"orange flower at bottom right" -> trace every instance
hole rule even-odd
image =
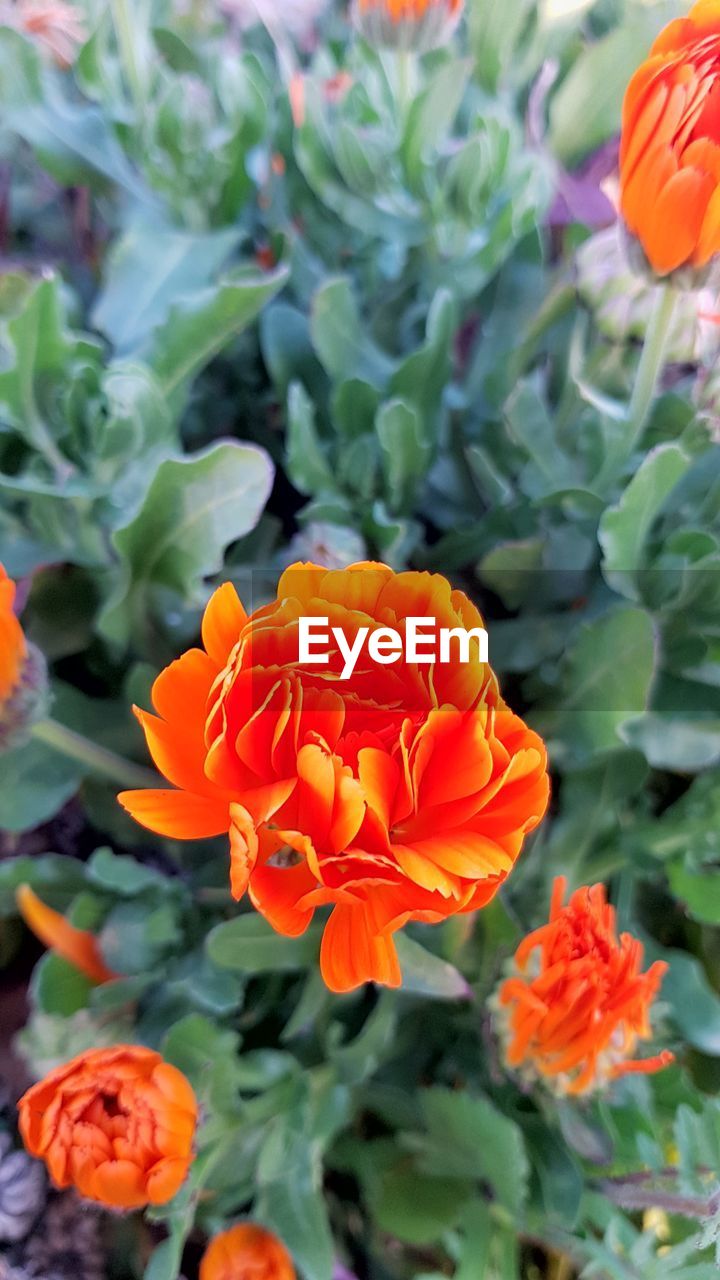
[[[199,1280],[296,1280],[296,1273],[289,1253],[278,1237],[266,1229],[254,1223],[243,1222],[212,1238],[200,1263]]]
[[[614,908],[607,902],[604,884],[579,888],[563,906],[567,880],[559,876],[554,883],[549,922],[526,936],[515,953],[513,974],[502,983],[498,993],[499,1019],[508,1065],[529,1078],[543,1077],[554,1091],[563,1095],[587,1094],[602,1087],[615,1078],[633,1072],[655,1072],[674,1060],[669,1050],[647,1059],[632,1059],[638,1042],[651,1036],[650,1009],[668,965],[658,960],[642,973],[643,948],[641,942],[628,933],[617,934]]]

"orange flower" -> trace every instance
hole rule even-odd
[[[29,885],[25,884],[18,887],[16,899],[21,914],[27,925],[44,945],[55,952],[87,976],[92,982],[103,983],[118,977],[104,963],[97,941],[92,933],[74,927],[63,916],[42,902]]]
[[[281,1241],[271,1232],[255,1224],[242,1223],[216,1236],[210,1243],[200,1263],[199,1280],[295,1280],[296,1273],[290,1255]]]
[[[472,629],[483,625],[475,606],[438,574],[393,571],[382,564],[362,564],[331,571],[312,564],[291,567],[281,576],[275,601],[247,616],[232,585],[226,583],[212,596],[202,624],[204,650],[193,649],[159,675],[152,692],[157,716],[137,711],[156,765],[176,789],[123,792],[119,801],[143,826],[171,838],[203,838],[230,831],[231,889],[238,900],[248,888],[252,903],[280,933],[293,937],[305,931],[317,906],[333,906],[321,949],[321,971],[331,990],[345,991],[370,980],[396,986],[402,981],[392,934],[410,920],[435,923],[459,912],[472,912],[490,901],[518,858],[525,836],[542,819],[548,800],[545,745],[502,701],[492,669],[477,659],[424,665],[399,659],[392,665],[376,665],[365,650],[350,678],[342,681],[343,658],[332,645],[328,665],[299,664],[298,618],[325,617],[352,643],[361,628],[405,630],[407,616],[429,617],[442,627]]]
[[[0,564],[0,705],[8,701],[17,689],[21,680],[22,670],[27,654],[27,647],[23,631],[14,611],[16,588],[14,583],[8,576],[1,562]]]
[[[192,1146],[197,1120],[197,1102],[188,1081],[176,1068],[163,1061],[158,1053],[131,1044],[87,1051],[52,1072],[26,1092],[18,1104],[20,1132],[28,1152],[45,1161],[55,1187],[62,1189],[73,1185],[82,1196],[117,1209],[134,1209],[150,1204],[164,1204],[176,1194],[185,1179],[192,1160]]]
[[[620,158],[621,172],[620,208],[628,229],[638,240],[651,267],[661,277],[681,268],[703,269],[720,250],[720,0],[698,0],[687,16],[670,22],[654,42],[648,58],[633,75],[625,95]]]
[[[460,18],[462,10],[462,0],[354,0],[354,20],[361,34],[374,46],[381,47],[401,48],[422,52],[440,46],[449,39]]]
[[[649,1012],[667,966],[658,961],[642,974],[643,944],[626,932],[617,937],[614,908],[607,903],[603,884],[578,889],[564,907],[565,877],[558,877],[554,884],[549,923],[525,937],[514,956],[515,973],[502,984],[499,993],[502,1032],[507,1044],[507,1062],[531,1076],[549,1077],[559,1094],[583,1094],[596,1089],[610,1080],[631,1072],[656,1072],[674,1059],[669,1051],[637,1062],[630,1059],[639,1040],[650,1036]]]
[[[14,4],[0,6],[0,20],[7,25],[13,26],[33,38],[50,53],[55,62],[63,69],[72,65],[78,48],[86,38],[83,16],[75,6],[60,0],[15,0]]]

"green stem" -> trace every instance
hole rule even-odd
[[[122,787],[134,788],[157,787],[158,777],[152,771],[130,761],[54,720],[48,718],[37,722],[32,729],[33,737],[60,753],[82,765],[90,772],[106,777]]]
[[[677,295],[672,287],[667,284],[660,286],[648,327],[640,360],[638,366],[627,418],[626,454],[630,455],[637,444],[647,420],[653,401],[658,381],[663,367]]]
[[[403,137],[413,92],[413,53],[407,49],[399,49],[396,55],[396,95],[400,128]]]
[[[111,6],[114,26],[123,69],[132,97],[138,119],[138,124],[142,124],[145,110],[145,90],[137,55],[136,32],[139,23],[136,16],[134,21],[130,0],[111,0]]]

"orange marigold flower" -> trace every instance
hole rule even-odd
[[[277,1236],[260,1226],[250,1223],[241,1223],[218,1235],[210,1242],[200,1263],[199,1280],[295,1280],[296,1273],[289,1253]]]
[[[321,972],[332,991],[349,990],[369,980],[396,986],[402,981],[392,934],[410,920],[432,923],[486,905],[511,870],[526,836],[541,820],[549,800],[545,744],[503,703],[493,671],[477,657],[462,664],[454,647],[449,661],[424,666],[401,657],[392,665],[376,665],[365,647],[350,678],[339,679],[345,660],[332,643],[326,666],[299,663],[299,617],[324,617],[352,644],[363,626],[374,632],[390,627],[403,634],[408,616],[431,618],[438,627],[473,629],[483,625],[476,607],[441,576],[414,572],[396,573],[382,564],[361,564],[333,571],[311,564],[291,566],[280,578],[276,600],[247,616],[231,583],[213,595],[202,622],[204,649],[192,649],[160,674],[152,690],[156,716],[136,709],[155,763],[175,789],[124,792],[119,801],[143,826],[171,838],[203,838],[229,831],[232,892],[238,900],[245,893],[276,930],[291,937],[305,931],[317,906],[333,906],[321,947]]]
[[[0,705],[7,702],[20,684],[22,669],[27,656],[27,645],[21,625],[14,611],[16,589],[15,584],[6,573],[4,566],[0,562]]]
[[[64,0],[15,0],[4,4],[0,4],[0,22],[20,30],[35,40],[48,51],[59,67],[68,69],[74,61],[77,50],[87,37],[82,13],[78,8]]]
[[[168,1202],[182,1186],[191,1163],[198,1110],[195,1096],[187,1079],[157,1053],[134,1044],[89,1050],[54,1070],[26,1092],[18,1104],[20,1134],[29,1153],[44,1160],[56,1188],[63,1189],[73,1185],[82,1196],[110,1207],[126,1210]]]
[[[404,49],[422,52],[446,43],[460,19],[463,0],[354,0],[354,20],[359,31],[373,46]]]
[[[651,1036],[649,1011],[668,965],[658,961],[642,974],[643,946],[631,933],[616,934],[615,909],[607,903],[603,884],[579,888],[563,907],[566,879],[558,876],[554,884],[549,923],[526,936],[514,956],[514,973],[500,987],[498,998],[501,1033],[505,1041],[508,1065],[536,1078],[540,1076],[550,1080],[555,1091],[561,1094],[585,1094],[626,1073],[658,1071],[674,1059],[668,1051],[636,1062],[631,1057],[639,1040]]]
[[[685,17],[674,20],[665,27],[651,48],[650,55],[631,78],[624,100],[620,162],[620,209],[628,230],[637,238],[653,271],[662,277],[681,268],[702,269],[720,250],[720,0],[699,0]]]
[[[74,927],[65,917],[42,902],[29,885],[25,884],[18,887],[16,901],[24,921],[43,944],[81,971],[93,982],[103,983],[118,977],[104,963],[97,941],[92,933]]]

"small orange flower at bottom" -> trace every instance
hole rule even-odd
[[[559,1095],[588,1094],[625,1073],[658,1071],[674,1059],[667,1050],[653,1058],[632,1060],[638,1040],[650,1037],[649,1011],[668,965],[656,961],[645,973],[641,972],[643,944],[627,932],[617,936],[614,908],[608,904],[603,884],[579,888],[563,907],[566,879],[558,876],[554,884],[549,923],[529,934],[514,953],[514,973],[501,985],[496,1002],[508,1065],[530,1078],[543,1077]]]
[[[218,1235],[210,1242],[200,1263],[199,1280],[295,1280],[296,1273],[290,1255],[282,1242],[273,1233],[258,1225],[250,1223],[241,1223]]]
[[[82,1196],[112,1208],[127,1210],[167,1203],[182,1186],[191,1164],[198,1111],[195,1095],[187,1079],[157,1053],[136,1044],[89,1050],[54,1070],[25,1093],[18,1104],[20,1133],[28,1153],[44,1160],[54,1184],[59,1190],[73,1186]]]

